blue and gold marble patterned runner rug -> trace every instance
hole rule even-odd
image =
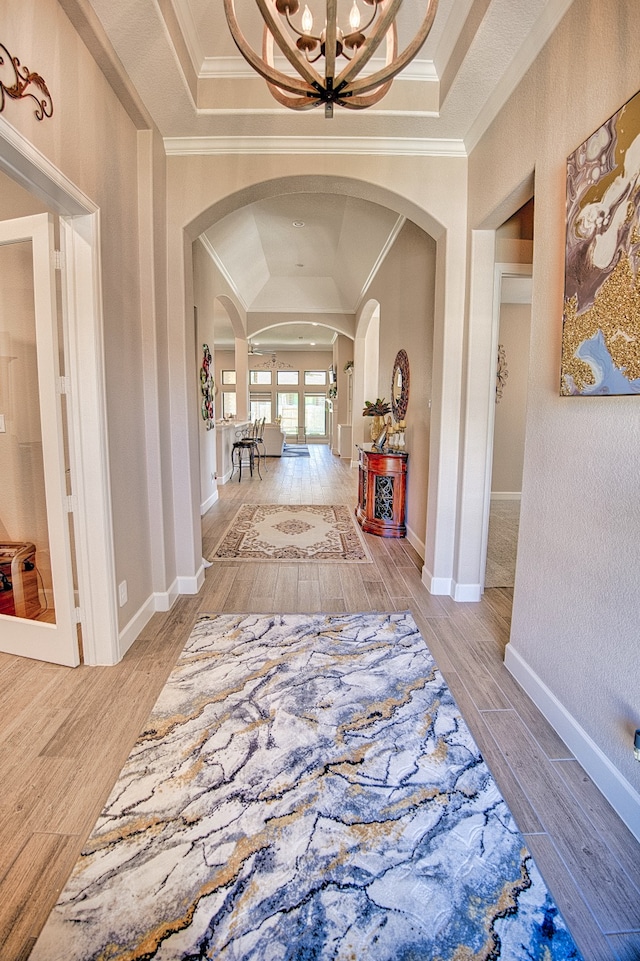
[[[31,961],[219,959],[223,961],[468,961],[577,959],[578,952],[451,695],[409,613],[341,615],[225,615],[204,617],[198,622],[120,776],[96,826],[31,955]]]

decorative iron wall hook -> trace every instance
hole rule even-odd
[[[10,65],[13,72],[8,85],[0,78],[0,113],[3,111],[7,97],[14,100],[30,98],[37,104],[35,115],[39,121],[46,117],[51,117],[53,113],[53,104],[51,95],[43,78],[38,74],[21,65],[19,59],[11,55],[6,46],[0,42],[0,67]],[[40,92],[40,96],[28,90],[30,86],[37,88]]]

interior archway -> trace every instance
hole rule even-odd
[[[451,254],[451,247],[444,224],[414,202],[379,184],[373,184],[345,176],[307,175],[275,178],[252,184],[204,206],[182,229],[184,238],[181,271],[184,280],[187,310],[192,286],[192,241],[217,220],[241,206],[262,197],[271,197],[292,193],[334,191],[342,195],[358,197],[386,207],[409,220],[435,241],[434,272],[435,277],[433,359],[434,378],[429,401],[431,424],[438,427],[429,431],[429,462],[439,466],[422,478],[431,521],[425,538],[422,530],[416,534],[416,540],[421,542],[425,560],[422,578],[425,584],[436,593],[449,593],[452,581],[458,463],[458,440],[460,428],[460,383],[458,374],[453,372],[461,363],[462,316],[454,313],[456,294],[443,296],[453,283],[447,274],[447,261]],[[176,472],[174,512],[181,520],[177,525],[176,555],[179,567],[187,569],[194,562],[195,586],[202,580],[203,572],[197,569],[201,552],[201,539],[199,527],[198,494],[193,482],[197,469],[197,447],[194,435],[195,417],[187,401],[193,389],[185,385],[182,406],[185,430],[176,441],[174,467]],[[194,349],[188,324],[183,335],[187,358]],[[445,317],[455,323],[445,331]],[[456,256],[461,255],[461,247],[455,239]],[[450,374],[445,378],[440,375],[446,365]],[[187,514],[193,523],[188,525]]]

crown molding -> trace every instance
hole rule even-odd
[[[199,79],[254,79],[258,76],[255,71],[241,56],[228,56],[224,57],[205,57],[197,62],[201,64],[199,68]],[[395,81],[439,82],[439,77],[433,61],[417,61],[413,60],[393,79]],[[276,57],[275,66],[281,70],[291,69],[285,57]],[[372,70],[382,68],[385,63],[384,59],[377,58],[370,61]]]
[[[329,155],[444,157],[466,158],[468,154],[463,140],[443,139],[343,137],[292,137],[247,136],[243,137],[170,137],[164,138],[166,156],[179,156],[262,155]]]

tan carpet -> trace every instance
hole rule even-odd
[[[342,505],[320,505],[244,504],[239,510],[213,553],[211,560],[273,560],[370,562],[371,558],[355,518],[353,509]]]

